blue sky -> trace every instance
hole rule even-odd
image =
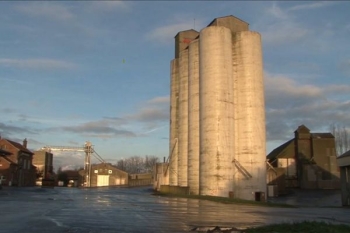
[[[251,30],[261,33],[263,44],[267,137],[267,153],[291,137],[298,125],[304,124],[314,132],[328,132],[332,123],[350,127],[350,2],[260,1],[190,1],[186,2],[172,1],[37,1],[1,1],[0,6],[0,132],[2,136],[20,142],[27,137],[29,148],[35,150],[46,145],[81,146],[87,141],[91,141],[99,154],[108,161],[113,162],[119,159],[134,156],[154,155],[160,158],[168,156],[170,62],[174,56],[174,36],[180,31],[193,28],[199,31],[217,17],[233,15],[249,23]]]

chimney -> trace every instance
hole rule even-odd
[[[27,148],[27,140],[26,137],[23,141],[23,147]]]

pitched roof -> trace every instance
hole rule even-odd
[[[195,32],[199,34],[199,32],[193,29],[190,29],[186,30],[180,31],[173,37],[176,38],[180,33],[187,32],[191,32],[189,31]]]
[[[3,156],[2,158],[11,164],[17,165],[17,163],[16,163],[10,159],[6,156]]]
[[[272,160],[270,159],[274,159],[283,151],[292,143],[294,143],[294,139],[292,139],[288,141],[283,144],[272,151],[267,155],[267,159]]]
[[[309,133],[310,131],[310,129],[304,125],[303,124],[299,126],[298,127],[294,132],[298,132]]]
[[[350,157],[350,150],[346,152],[338,157],[336,158],[339,158]]]
[[[249,25],[248,23],[241,19],[232,15],[226,15],[228,16],[217,17],[212,20],[208,25],[209,26],[213,24],[216,20],[226,18],[233,18],[245,23]]]
[[[29,150],[22,145],[22,144],[6,139],[4,140],[6,140],[11,144],[21,151],[28,153],[32,155],[35,154]]]

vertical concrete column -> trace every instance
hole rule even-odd
[[[179,63],[179,121],[178,142],[179,146],[178,159],[178,185],[183,187],[188,186],[188,48],[180,52]]]
[[[245,31],[234,34],[233,42],[234,86],[235,112],[234,110],[235,124],[235,158],[234,162],[235,170],[234,177],[235,181],[234,188],[234,196],[238,198],[255,200],[254,192],[262,192],[266,193],[266,145],[265,118],[264,100],[263,69],[261,42],[260,33],[249,31]]]
[[[169,185],[176,186],[178,185],[177,174],[178,176],[178,117],[179,105],[178,101],[179,91],[179,59],[173,59],[171,62],[171,76],[170,99],[170,119],[169,152],[169,168],[168,172],[169,176]]]
[[[199,194],[199,41],[198,39],[191,42],[189,46],[189,82],[189,92],[188,109],[189,113],[188,138],[188,183],[190,194],[197,195]]]
[[[232,37],[230,29],[220,26],[211,26],[201,30],[199,47],[200,61],[199,73],[200,81],[200,129],[200,195],[207,195],[227,197],[232,189],[232,164],[233,142],[234,132],[232,132],[232,114],[228,110],[232,110],[233,100],[232,95],[233,85],[229,85],[232,81],[232,51]]]

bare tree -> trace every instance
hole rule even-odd
[[[151,173],[152,172],[154,167],[158,161],[159,159],[158,157],[154,156],[150,156],[146,155],[145,160],[145,170],[147,173]]]
[[[349,129],[345,128],[347,127],[336,125],[337,124],[332,124],[331,127],[331,131],[333,135],[335,138],[335,146],[336,148],[337,156],[341,155],[349,150],[350,150],[349,133]]]
[[[124,159],[118,160],[116,164],[114,165],[119,169],[125,171],[132,174],[141,173],[148,173],[152,172],[153,168],[153,167],[158,160],[158,158],[154,156],[145,156],[145,158],[143,158],[139,156],[134,156]]]

